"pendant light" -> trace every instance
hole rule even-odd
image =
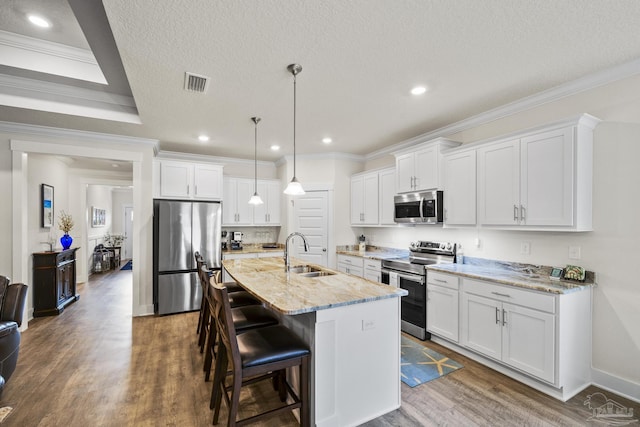
[[[251,119],[254,123],[255,127],[254,138],[255,143],[254,146],[254,193],[249,200],[249,204],[254,205],[259,205],[263,204],[263,201],[257,192],[257,125],[262,119],[258,117],[252,117]]]
[[[293,157],[293,178],[284,191],[285,194],[290,195],[304,195],[305,192],[300,183],[296,177],[296,77],[302,70],[302,66],[298,64],[290,64],[286,69],[293,74],[294,78],[294,87],[293,120],[293,144],[294,148]]]

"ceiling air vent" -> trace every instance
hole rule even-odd
[[[186,72],[185,75],[184,89],[187,91],[199,93],[205,93],[208,89],[210,79],[208,77],[192,73]]]

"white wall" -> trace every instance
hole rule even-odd
[[[133,206],[133,194],[131,189],[126,189],[114,188],[112,191],[112,215],[111,234],[125,234],[124,223],[124,206]]]

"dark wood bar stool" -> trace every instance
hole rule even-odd
[[[213,425],[217,424],[220,410],[221,401],[224,396],[229,409],[228,426],[236,426],[245,425],[290,410],[300,408],[300,422],[302,426],[310,426],[309,395],[309,366],[310,350],[307,344],[284,326],[279,325],[249,330],[241,334],[236,333],[226,288],[219,285],[211,285],[210,293],[215,301],[213,316],[219,336],[220,334],[218,355],[215,368],[211,399],[214,407]],[[285,402],[288,393],[294,402],[251,417],[236,421],[240,403],[240,387],[265,379],[277,377],[281,378],[286,368],[299,366],[300,376],[300,390],[298,396],[285,379],[279,389],[281,401]],[[227,369],[230,362],[231,368],[232,385],[226,386]]]
[[[201,308],[201,314],[202,318],[199,333],[198,345],[202,354],[206,345],[207,337],[212,329],[210,313],[206,302],[209,289],[209,284],[212,279],[215,281],[220,277],[219,272],[211,273],[207,267],[206,263],[202,263],[199,272],[199,277],[202,289],[203,306]],[[234,308],[237,307],[253,305],[261,305],[261,302],[252,296],[247,292],[243,290],[236,290],[230,293],[230,303]],[[234,282],[230,282],[229,286],[234,289],[238,289]]]
[[[231,315],[237,335],[252,329],[276,325],[279,323],[278,318],[267,309],[261,305],[250,305],[231,308]],[[213,315],[216,311],[215,300],[210,289],[209,291],[207,301],[209,308],[208,312],[211,313],[210,324],[210,331],[207,337],[206,350],[204,362],[205,381],[209,381],[212,363],[216,358],[216,350],[218,342],[218,336]],[[226,287],[226,283],[217,284],[217,285]],[[212,280],[212,286],[217,283]]]

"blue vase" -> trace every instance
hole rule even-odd
[[[72,237],[65,233],[60,239],[61,244],[63,248],[63,250],[69,249],[73,241]]]

